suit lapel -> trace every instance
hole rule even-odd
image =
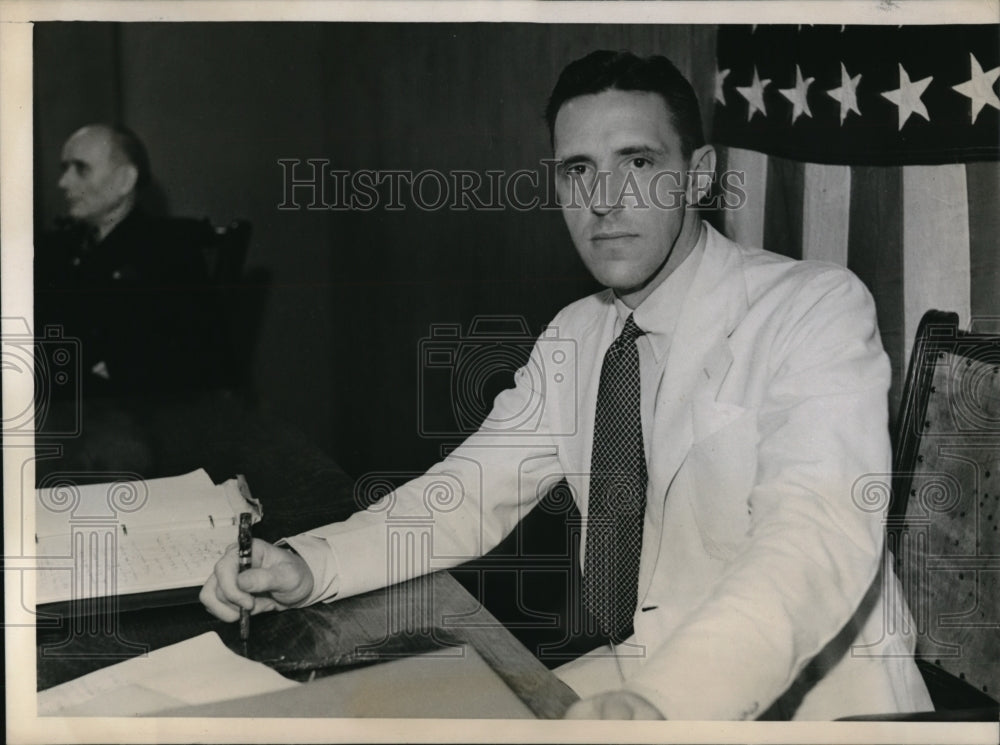
[[[660,523],[668,489],[697,436],[705,436],[694,416],[695,402],[714,402],[733,360],[727,339],[745,314],[748,306],[741,254],[738,248],[709,227],[704,255],[687,296],[672,339],[664,372],[658,389],[652,433],[652,456],[648,465],[650,509],[660,509]],[[660,540],[644,540],[643,575],[640,579],[640,598],[649,588]]]

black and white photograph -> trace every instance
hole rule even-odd
[[[6,697],[8,742],[730,742],[997,743],[1000,731],[1000,4],[927,0],[776,2],[202,2],[0,2],[0,173]]]

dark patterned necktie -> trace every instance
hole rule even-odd
[[[582,592],[583,602],[597,623],[600,632],[614,642],[620,642],[632,634],[632,618],[637,604],[639,564],[646,499],[647,473],[643,442],[640,405],[640,368],[636,338],[644,333],[630,314],[621,333],[608,349],[603,361],[596,407]]]

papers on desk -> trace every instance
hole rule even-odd
[[[254,523],[262,518],[260,503],[252,498],[242,477],[216,485],[203,469],[185,475],[151,480],[87,485],[55,485],[37,490],[35,540],[41,570],[37,574],[36,603],[41,604],[200,586],[209,575],[218,559],[236,539],[238,515],[245,511],[252,513]]]
[[[295,717],[534,718],[533,713],[471,646],[452,647],[339,673],[304,684],[288,680],[266,666],[240,656],[225,647],[216,633],[210,632],[103,669],[38,693],[38,716],[70,716]]]
[[[142,657],[136,657],[38,693],[38,716],[154,716],[165,710],[187,705],[203,704],[297,688],[300,684],[283,677],[263,664],[251,661],[229,650],[215,632],[209,632],[177,644],[162,648]]]
[[[446,648],[330,675],[288,690],[163,711],[159,716],[202,717],[331,717],[506,719],[534,719],[534,713],[470,645]]]

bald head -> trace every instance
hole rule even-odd
[[[128,130],[101,124],[84,126],[72,134],[63,146],[61,161],[62,174],[58,184],[64,194],[70,216],[96,229],[100,240],[131,211],[135,204],[138,189],[148,176],[148,163],[141,142]]]

